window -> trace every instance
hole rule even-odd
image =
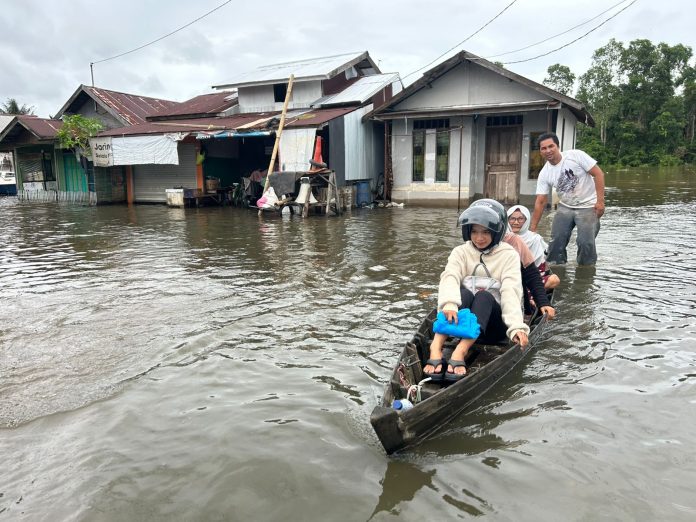
[[[450,140],[449,133],[449,127],[450,123],[448,118],[441,118],[439,119],[425,119],[413,121],[413,167],[412,180],[415,182],[423,182],[425,178],[425,164],[426,130],[436,130],[435,181],[448,181],[449,147]]]
[[[273,84],[274,98],[274,102],[284,102],[287,94],[287,88],[288,88],[287,84]]]
[[[488,127],[497,126],[511,126],[522,125],[522,115],[504,115],[502,116],[495,116],[487,117],[486,124]]]
[[[445,128],[449,128],[449,119],[445,118],[441,119],[414,120],[413,125],[413,130],[439,129]]]
[[[448,130],[436,132],[436,165],[435,182],[444,182],[448,181],[449,148],[450,144],[450,134]]]
[[[413,130],[413,165],[412,180],[415,182],[424,182],[425,162],[425,130]]]

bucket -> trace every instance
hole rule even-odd
[[[205,181],[206,188],[206,192],[211,193],[212,193],[216,192],[219,187],[221,181],[217,178],[207,178]]]
[[[368,181],[363,181],[356,183],[356,206],[359,207],[370,204],[371,200],[370,186]]]

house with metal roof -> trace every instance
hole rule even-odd
[[[381,197],[379,187],[383,186],[384,144],[384,126],[380,123],[365,121],[363,116],[388,100],[402,89],[398,73],[383,74],[367,52],[365,51],[266,65],[239,75],[230,81],[212,87],[216,89],[237,89],[240,114],[271,112],[277,114],[281,109],[288,91],[289,77],[293,77],[288,117],[291,123],[281,135],[279,171],[307,171],[317,138],[321,138],[323,160],[334,171],[339,186],[368,182],[376,196]]]
[[[39,190],[43,193],[39,199],[43,200],[45,191],[52,191],[54,201],[56,192],[58,188],[57,173],[55,164],[57,152],[55,146],[56,134],[62,125],[62,121],[29,115],[18,115],[13,117],[0,133],[0,151],[13,154],[15,161],[15,177],[17,188],[20,192],[25,187],[30,190]]]
[[[62,124],[61,117],[77,114],[98,120],[106,129],[144,123],[148,115],[159,111],[172,110],[177,106],[176,102],[88,86],[80,85],[52,119],[29,116],[16,116],[0,134],[0,150],[13,151],[16,161],[16,175],[18,195],[21,199],[45,201],[57,201],[86,202],[91,204],[126,201],[126,172],[121,166],[97,167],[85,157],[80,157],[72,150],[65,150],[57,147],[56,135]]]
[[[104,131],[92,142],[114,152],[108,161],[129,165],[127,170],[128,202],[166,202],[166,189],[180,187],[204,191],[206,179],[215,179],[225,188],[268,169],[284,100],[289,90],[290,101],[280,142],[279,155],[275,170],[289,172],[305,172],[309,169],[317,138],[322,138],[322,158],[335,173],[339,186],[364,181],[376,187],[384,164],[383,123],[363,120],[363,116],[398,92],[401,86],[398,74],[382,74],[366,52],[296,61],[261,67],[215,87],[219,92],[194,98],[171,109],[160,110],[147,116],[145,122]],[[176,152],[178,160],[166,159],[168,163],[142,162],[144,158],[125,154],[126,149],[142,148],[145,141]],[[290,75],[294,75],[292,89],[288,88]],[[162,158],[175,158],[166,153]]]
[[[398,202],[459,206],[479,197],[489,197],[508,204],[534,202],[536,179],[544,162],[538,150],[538,138],[543,132],[554,131],[560,137],[562,150],[574,148],[577,123],[595,125],[592,117],[581,102],[463,50],[453,57],[425,72],[422,77],[376,109],[368,117],[387,124],[391,151],[387,156],[386,177],[392,200]]]

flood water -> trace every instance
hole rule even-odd
[[[368,422],[400,350],[436,299],[438,277],[452,248],[461,242],[454,209],[362,209],[340,218],[258,217],[255,212],[233,208],[169,209],[163,206],[76,207],[18,203],[11,197],[0,201],[0,520],[132,521],[137,520],[335,520],[339,521],[465,519],[484,516],[491,520],[696,520],[696,421],[696,172],[687,170],[630,170],[607,175],[607,209],[598,241],[599,261],[595,269],[577,268],[574,261],[557,270],[563,281],[556,320],[529,357],[467,413],[443,427],[433,438],[396,456],[386,457]],[[548,234],[552,214],[545,214],[539,231]]]

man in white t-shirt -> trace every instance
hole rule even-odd
[[[547,261],[552,263],[563,264],[567,262],[567,248],[573,229],[577,227],[577,264],[582,265],[595,265],[597,258],[595,240],[600,228],[600,219],[604,213],[604,174],[594,159],[581,150],[560,151],[558,136],[552,132],[543,134],[539,138],[540,153],[548,160],[540,172],[537,183],[536,200],[529,230],[535,232],[547,203],[548,194],[554,187],[560,198],[559,205],[552,226],[552,234]]]

